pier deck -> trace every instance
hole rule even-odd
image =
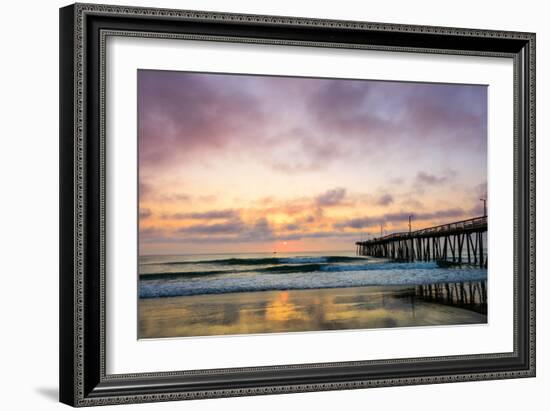
[[[487,267],[487,254],[484,250],[484,235],[487,231],[487,217],[483,216],[470,219],[422,229],[414,231],[394,233],[365,241],[356,242],[356,251],[357,255],[369,256],[409,261],[440,261],[460,264],[465,263]]]

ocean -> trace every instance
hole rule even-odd
[[[467,265],[446,267],[441,267],[435,262],[399,262],[369,257],[357,256],[352,252],[312,252],[307,253],[287,253],[217,254],[154,256],[139,256],[139,296],[143,299],[166,297],[224,294],[244,292],[267,291],[298,290],[376,286],[417,285],[447,283],[461,283],[487,280],[487,269]]]

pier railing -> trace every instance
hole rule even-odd
[[[365,243],[385,241],[427,236],[431,236],[437,234],[442,234],[451,233],[457,231],[474,231],[478,230],[485,231],[487,230],[487,216],[482,216],[469,219],[421,229],[410,232],[401,232],[393,233],[380,237],[376,237],[372,239],[356,243],[357,245]]]

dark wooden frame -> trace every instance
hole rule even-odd
[[[527,33],[296,18],[82,4],[75,4],[60,10],[60,317],[60,401],[71,405],[80,406],[311,391],[508,378],[535,376],[535,34]],[[105,178],[104,149],[104,54],[105,38],[112,35],[194,39],[291,45],[503,57],[514,61],[514,352],[399,360],[382,360],[316,364],[290,365],[197,371],[192,370],[128,375],[106,375],[105,368],[104,234],[105,230],[104,189]]]

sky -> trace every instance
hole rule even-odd
[[[408,231],[408,216],[413,215],[412,230],[482,215],[487,188],[487,86],[338,79],[330,79],[138,70],[139,201],[139,255],[161,254],[336,251],[355,250],[354,242],[390,232]]]

